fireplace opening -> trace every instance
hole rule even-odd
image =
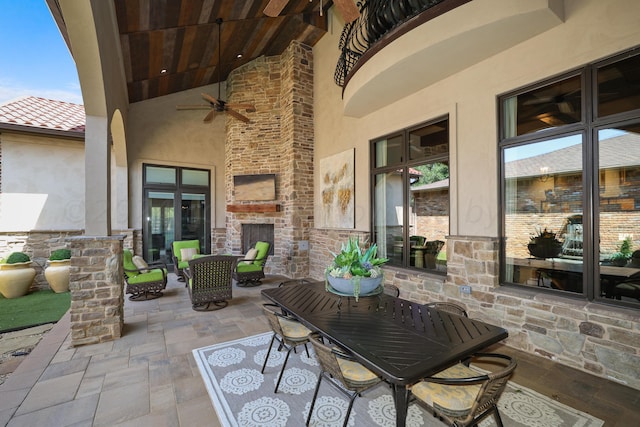
[[[274,224],[242,224],[241,234],[242,248],[242,253],[245,253],[257,243],[255,242],[262,241],[270,243],[269,256],[274,254]]]

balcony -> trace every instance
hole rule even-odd
[[[344,112],[347,116],[360,117],[405,97],[511,47],[563,23],[564,19],[564,0],[532,0],[525,2],[515,2],[508,0],[369,0],[361,6],[361,17],[344,27],[339,46],[342,52],[334,76],[337,84],[343,87]]]

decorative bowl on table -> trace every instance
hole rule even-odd
[[[334,258],[330,265],[325,269],[325,278],[326,290],[332,292],[342,295],[354,296],[357,302],[359,296],[373,295],[379,293],[375,291],[380,287],[383,280],[383,274],[380,266],[389,260],[386,258],[377,258],[377,245],[373,244],[365,250],[362,249],[358,238],[350,238],[346,244],[343,243],[339,254],[333,254]]]

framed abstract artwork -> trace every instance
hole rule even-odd
[[[354,171],[355,159],[355,149],[350,149],[340,153],[324,158],[320,160],[320,177],[321,211],[316,226],[320,228],[355,228],[355,175]]]

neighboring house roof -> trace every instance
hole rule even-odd
[[[0,129],[5,129],[26,132],[66,133],[71,135],[84,137],[86,117],[83,105],[29,96],[0,105]]]
[[[571,146],[539,155],[505,163],[505,174],[507,178],[537,176],[541,175],[541,168],[546,167],[549,174],[582,173],[582,144],[576,144]],[[629,133],[624,135],[601,140],[599,144],[599,169],[605,169],[635,166],[640,165],[640,147],[637,134]]]
[[[447,178],[442,180],[430,183],[417,186],[412,186],[411,189],[412,192],[419,191],[440,190],[445,189],[449,187],[449,178]]]

